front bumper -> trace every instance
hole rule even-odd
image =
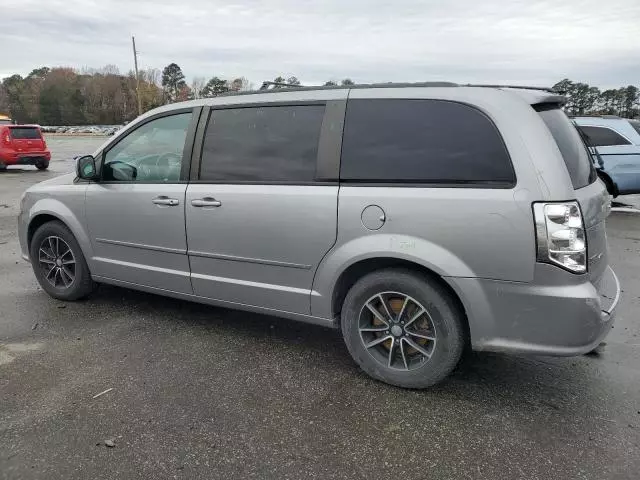
[[[23,205],[21,205],[20,212],[18,216],[18,236],[21,256],[25,261],[30,262],[29,254],[28,239],[28,216],[23,209]]]
[[[594,349],[606,336],[613,326],[620,297],[620,284],[613,270],[608,266],[598,280],[592,283],[586,276],[577,276],[561,270],[554,266],[541,264],[536,267],[536,280],[530,283],[506,282],[482,279],[455,279],[454,287],[461,296],[469,319],[472,345],[475,350],[499,351],[558,356],[571,356],[584,354]]]

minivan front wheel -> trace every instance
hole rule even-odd
[[[51,296],[58,299],[71,301],[79,299],[89,294],[93,288],[93,284],[88,266],[78,243],[73,235],[66,226],[59,222],[53,221],[44,224],[37,229],[33,236],[30,246],[30,254],[32,266],[36,277],[42,288]]]
[[[393,385],[409,388],[425,388],[442,380],[454,369],[461,357],[464,347],[463,315],[451,295],[437,282],[407,270],[395,269],[386,269],[369,274],[359,280],[347,294],[341,314],[342,333],[350,353],[354,359],[366,373],[377,379]]]

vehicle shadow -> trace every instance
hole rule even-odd
[[[302,354],[324,365],[327,370],[335,370],[349,382],[355,382],[372,393],[380,390],[409,392],[413,395],[439,396],[471,400],[483,397],[489,402],[500,401],[515,402],[523,407],[569,412],[570,408],[566,402],[566,398],[589,397],[590,385],[600,380],[596,374],[599,357],[560,358],[544,357],[532,357],[482,352],[467,352],[454,372],[444,382],[424,391],[403,390],[372,380],[356,366],[345,347],[339,330],[312,325],[271,316],[221,308],[110,286],[102,285],[86,303],[102,311],[123,307],[136,312],[136,317],[152,318],[154,323],[173,329],[198,330],[198,335],[241,337],[246,342],[260,344],[267,340],[278,344],[283,361],[298,362]]]
[[[39,170],[35,167],[29,166],[20,166],[18,167],[14,166],[10,166],[5,169],[0,169],[0,175],[23,174],[33,174],[46,175],[53,172],[48,171],[43,171]]]

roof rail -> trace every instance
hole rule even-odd
[[[583,113],[585,114],[568,115],[572,118],[591,118],[612,119],[621,119],[624,118],[617,115],[607,114],[601,114]]]
[[[264,81],[261,86],[259,90],[267,90],[269,86],[275,87],[296,88],[301,88],[304,86],[300,84],[292,84],[284,82],[266,81]]]
[[[345,89],[394,88],[429,87],[473,87],[496,88],[508,88],[543,91],[559,95],[550,88],[533,86],[509,85],[469,84],[459,84],[452,82],[440,81],[408,83],[410,82],[396,83],[392,82],[382,83],[361,84],[347,85],[328,85],[316,86],[294,85],[282,82],[264,81],[258,90],[246,91],[241,92],[233,91],[226,92],[216,96],[220,97],[242,95],[249,95],[267,93],[280,93],[296,91],[330,90]]]
[[[557,93],[552,88],[546,87],[533,86],[515,85],[501,85],[479,84],[467,84],[463,86],[473,87],[496,88],[509,88],[518,89],[533,90],[546,91],[552,93]]]
[[[229,91],[215,96],[217,97],[238,96],[261,94],[268,93],[278,93],[307,91],[326,90],[355,89],[380,88],[394,88],[417,87],[458,87],[462,85],[451,82],[429,82],[407,83],[395,83],[391,82],[385,83],[377,83],[367,84],[316,86],[294,85],[279,82],[265,81],[258,90],[237,92],[239,91]],[[268,88],[271,86],[276,86],[279,88]]]

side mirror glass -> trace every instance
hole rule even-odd
[[[78,177],[82,179],[89,180],[93,180],[97,178],[97,170],[95,161],[94,157],[90,155],[82,156],[76,159],[76,172]]]

